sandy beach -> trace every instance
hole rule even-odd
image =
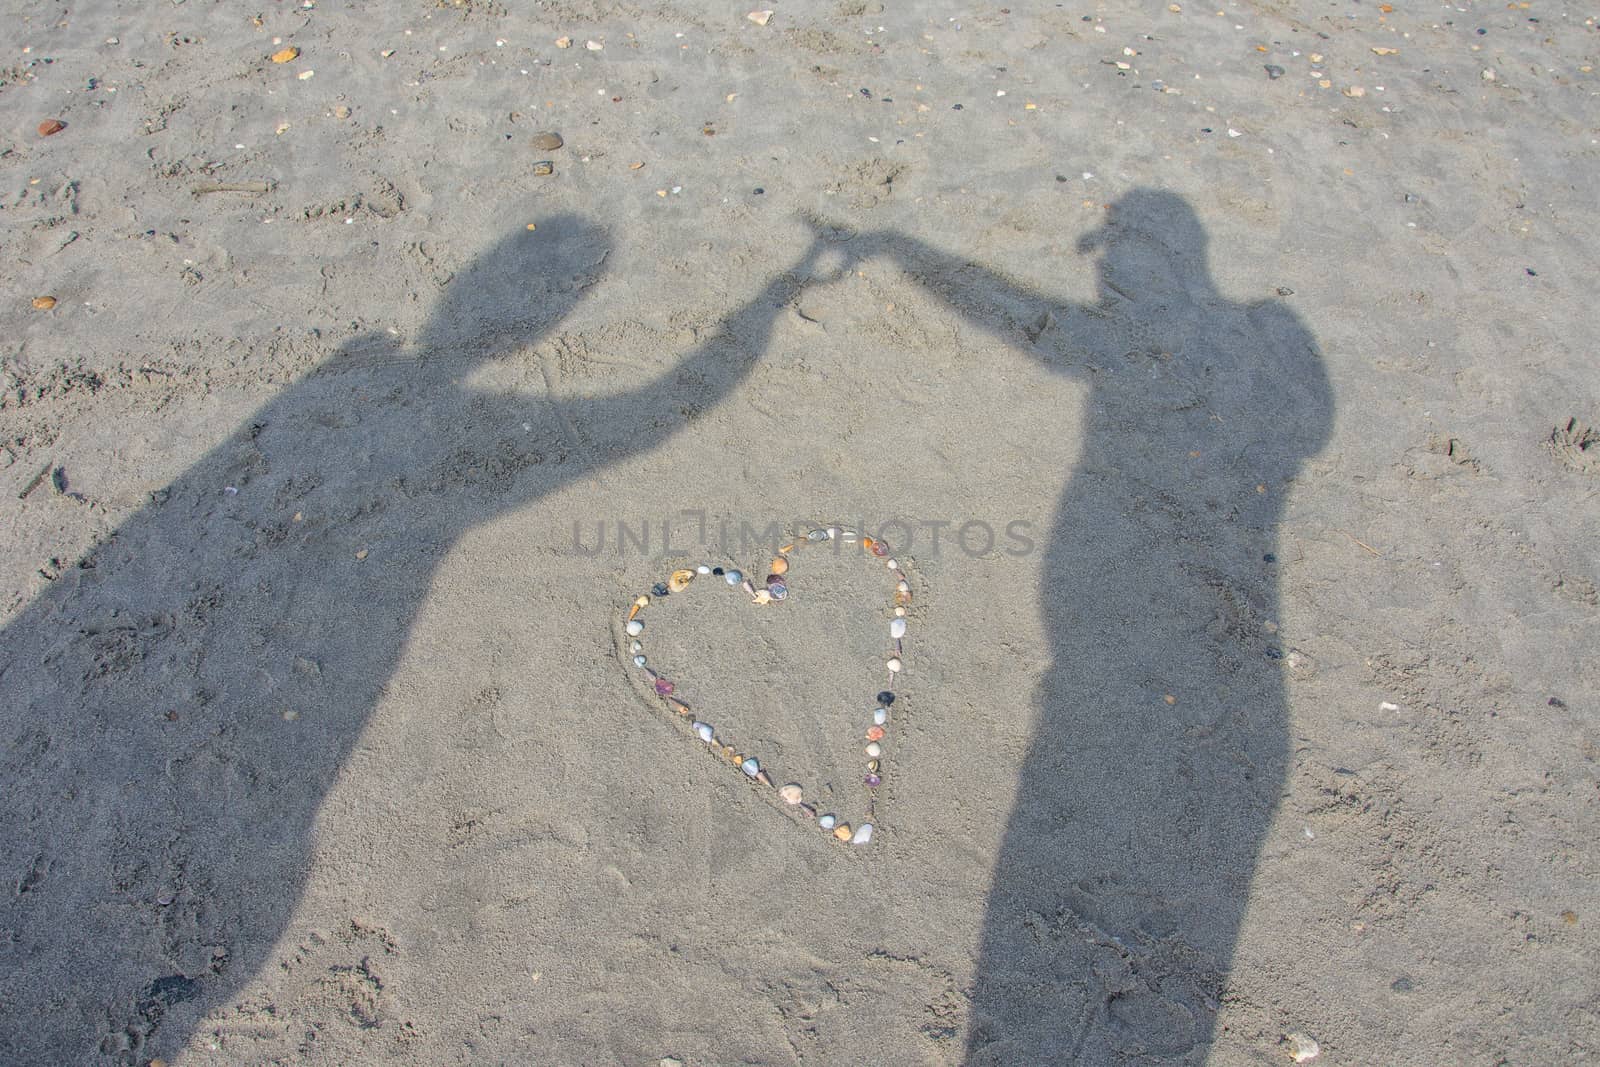
[[[1567,3],[915,4],[837,0],[767,7],[574,2],[16,3],[0,11],[0,613],[0,1064],[1088,1065],[1569,1065],[1600,1056],[1600,726],[1600,389],[1595,318],[1600,19]]]

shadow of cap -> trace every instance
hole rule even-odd
[[[472,260],[450,280],[416,343],[425,354],[445,354],[477,361],[492,358],[530,342],[565,315],[600,277],[602,265],[612,246],[607,231],[582,216],[565,214],[537,220],[532,229],[523,224]]]

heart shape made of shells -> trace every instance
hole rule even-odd
[[[841,526],[817,526],[779,548],[761,588],[737,569],[705,564],[677,570],[632,601],[621,618],[619,645],[634,668],[642,671],[647,688],[673,720],[680,723],[715,756],[738,768],[749,782],[774,792],[779,801],[838,841],[862,846],[873,840],[876,794],[883,781],[885,751],[897,681],[902,671],[907,622],[906,613],[913,597],[908,577],[886,542]],[[894,583],[892,596],[893,614],[887,625],[889,643],[883,666],[887,681],[876,695],[862,735],[864,804],[854,825],[846,814],[820,810],[807,800],[803,784],[791,781],[778,787],[773,771],[698,716],[674,683],[651,664],[644,647],[647,609],[667,598],[709,584],[748,596],[755,606],[779,605],[789,597],[794,563],[802,548],[830,543],[858,546],[864,558],[883,565]]]

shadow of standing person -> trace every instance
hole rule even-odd
[[[996,867],[981,936],[967,1048],[968,1064],[1192,1063],[1204,1060],[1259,853],[1285,780],[1289,750],[1285,686],[1277,643],[1277,523],[1300,464],[1324,445],[1333,401],[1314,339],[1278,302],[1235,304],[1216,292],[1206,262],[1206,234],[1187,202],[1172,193],[1137,189],[1115,203],[1105,226],[1080,241],[1080,252],[1099,251],[1099,302],[1085,306],[1054,300],[1020,283],[897,234],[866,235],[862,255],[885,252],[964,318],[1014,340],[1043,367],[1089,386],[1086,421],[1084,450],[1058,504],[1040,576],[1043,621],[1052,661],[1037,693],[1038,715]]]
[[[556,217],[503,239],[452,280],[414,348],[402,349],[381,338],[358,338],[260,409],[21,612],[0,633],[0,707],[5,707],[0,852],[13,889],[0,905],[0,1060],[8,1064],[139,1063],[180,1051],[206,1013],[231,999],[268,961],[301,895],[317,812],[392,675],[439,563],[469,529],[654,447],[689,426],[693,414],[729,396],[754,366],[776,318],[824,249],[820,240],[665,374],[622,393],[569,399],[473,389],[463,379],[487,361],[523,353],[560,322],[595,282],[609,247],[605,234],[580,218]]]

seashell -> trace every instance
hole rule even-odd
[[[837,820],[835,815],[828,813],[820,816],[817,821],[820,827],[825,830],[831,830],[834,826]]]
[[[766,591],[774,601],[781,601],[787,598],[788,592],[787,585],[782,582],[772,582],[768,587]]]
[[[1287,1034],[1287,1039],[1294,1045],[1294,1049],[1291,1053],[1291,1059],[1297,1063],[1307,1062],[1317,1057],[1321,1051],[1319,1043],[1309,1035],[1298,1032]]]
[[[881,768],[881,761],[877,759],[873,759],[867,763],[866,768],[870,773],[877,773]]]
[[[876,699],[880,705],[887,707],[892,705],[895,700],[895,694],[891,691],[886,690],[878,693]]]
[[[748,579],[741,582],[741,587],[748,595],[755,596],[755,590],[752,584]]]
[[[884,541],[876,541],[871,548],[874,555],[881,558],[887,556],[889,551],[889,547]],[[889,566],[894,567],[892,559]]]
[[[643,646],[641,642],[635,640],[630,643],[630,653],[637,654],[643,651]]]
[[[270,56],[270,60],[275,64],[284,64],[292,61],[300,56],[301,51],[298,47],[290,46],[282,49],[274,53]]]
[[[652,594],[657,597],[664,597],[668,595],[670,591],[666,583],[658,582],[652,586]]]
[[[747,776],[754,778],[760,771],[760,766],[758,760],[753,757],[742,760],[741,769]]]
[[[811,804],[802,804],[798,805],[798,809],[803,817],[809,820],[817,818],[816,810]]]
[[[770,567],[773,574],[780,576],[786,573],[789,567],[787,559],[782,556],[778,556],[772,560]]]
[[[897,591],[894,595],[895,603],[900,606],[904,606],[909,605],[912,601],[912,597],[909,592],[901,591]]]
[[[634,607],[642,609],[650,604],[650,596],[642,594],[634,600]]]
[[[889,633],[891,638],[897,640],[901,639],[905,636],[907,629],[907,625],[906,620],[902,617],[897,617],[890,621]]]
[[[874,551],[877,543],[874,539],[869,536],[863,536],[861,541],[863,549],[869,551]]]
[[[851,839],[852,835],[852,830],[849,823],[840,823],[833,831],[833,836],[840,841],[847,841]]]
[[[701,564],[696,567],[696,572],[700,575],[707,575],[712,573],[712,568],[707,565]]]
[[[829,535],[828,531],[823,529],[815,529],[810,531],[806,535],[806,540],[810,542],[819,542],[828,539]]]
[[[887,710],[881,707],[874,710],[873,715],[873,723],[880,726],[887,720]]]
[[[865,747],[865,752],[871,759],[876,759],[882,755],[882,746],[876,741],[871,741]]]
[[[896,587],[897,591],[909,593],[910,591],[909,582],[902,580],[898,582]]]
[[[867,730],[866,737],[869,741],[880,741],[886,734],[885,729],[880,725],[875,725]]]
[[[869,772],[864,778],[865,784],[870,788],[875,788],[881,784],[881,778],[876,772]]]
[[[641,620],[632,619],[627,622],[625,629],[629,636],[637,636],[643,632],[644,624]]]
[[[886,559],[886,569],[893,571],[899,570],[897,560],[893,558]]]
[[[892,657],[886,663],[887,669],[892,673],[899,673],[902,669],[903,665],[901,661],[898,657]]]
[[[724,577],[728,585],[733,586],[738,586],[743,580],[743,575],[738,569],[730,569],[725,571]]]
[[[668,587],[671,592],[681,592],[691,583],[695,576],[695,571],[684,569],[673,571],[668,580]]]
[[[667,701],[668,708],[680,715],[686,716],[690,714],[690,708],[685,704],[678,700],[670,698]]]
[[[759,783],[770,787],[772,784],[772,780],[769,774],[764,770],[760,770],[754,778]]]
[[[802,787],[796,783],[790,783],[782,787],[779,791],[779,796],[787,804],[792,806],[800,804],[803,796]]]
[[[756,604],[760,605],[764,605],[772,602],[773,598],[771,594],[768,590],[764,589],[755,592],[753,599]]]
[[[665,678],[659,676],[655,678],[654,685],[655,692],[663,697],[671,695],[675,688],[674,684]]]
[[[547,131],[536,134],[532,139],[531,143],[533,147],[542,150],[555,150],[563,147],[564,141],[560,134],[553,131]]]
[[[39,310],[49,310],[55,307],[58,301],[56,297],[48,295],[41,295],[33,298],[31,302],[34,309]]]
[[[903,617],[907,614],[904,607],[896,607],[894,610],[895,615],[898,617]]]
[[[647,657],[642,654],[636,654],[633,658],[633,662],[636,667],[644,668],[647,663]]]
[[[873,824],[863,824],[857,828],[851,839],[852,844],[863,845],[868,843],[872,840],[873,832]]]
[[[710,724],[697,720],[692,724],[692,728],[696,735],[704,742],[708,744],[712,743],[714,738],[714,733],[713,728]]]

